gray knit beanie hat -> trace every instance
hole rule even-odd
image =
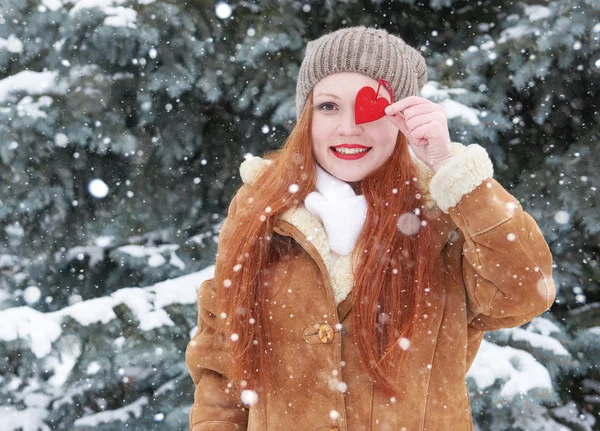
[[[376,80],[383,78],[391,84],[394,95],[394,102],[411,95],[418,95],[427,80],[427,66],[424,58],[417,50],[406,44],[404,40],[383,30],[361,26],[344,28],[322,36],[315,40],[308,42],[298,76],[296,91],[296,116],[299,117],[310,92],[318,81],[331,74],[339,72],[355,72],[364,74]]]

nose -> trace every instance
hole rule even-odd
[[[345,136],[357,136],[362,134],[363,130],[362,126],[355,123],[355,119],[354,110],[349,110],[340,117],[339,123],[337,129],[338,134]]]

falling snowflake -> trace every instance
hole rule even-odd
[[[251,390],[244,390],[241,392],[241,396],[240,398],[243,403],[249,406],[252,406],[258,403],[258,395],[255,391]]]
[[[399,347],[403,350],[407,350],[410,346],[410,340],[406,338],[400,338],[399,342],[398,340]]]
[[[23,298],[27,304],[31,305],[37,303],[41,297],[41,293],[40,289],[36,286],[29,286],[23,290]]]
[[[223,19],[229,19],[232,14],[232,9],[230,5],[227,3],[222,1],[218,3],[217,3],[215,7],[215,12],[218,18]]]
[[[563,210],[562,210],[555,212],[554,218],[557,223],[564,225],[568,223],[570,219],[570,217],[569,213]]]
[[[88,191],[93,197],[101,199],[107,196],[109,189],[106,183],[100,179],[94,179],[90,181],[88,187]]]
[[[398,219],[397,223],[397,227],[401,233],[405,234],[410,236],[415,234],[419,231],[420,225],[420,220],[416,214],[408,212],[401,215]]]

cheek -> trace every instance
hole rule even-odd
[[[395,146],[397,138],[399,132],[397,128],[391,124],[388,126],[379,128],[376,133],[376,141],[380,142],[385,149],[386,154],[391,154]]]
[[[389,134],[388,136],[388,140],[390,149],[390,153],[393,151],[396,145],[397,140],[399,132],[398,129],[394,128]]]
[[[317,120],[313,120],[311,127],[311,135],[313,144],[313,148],[318,151],[322,151],[323,147],[327,147],[327,130],[326,125],[321,122]]]
[[[380,142],[384,143],[382,146],[381,156],[384,161],[388,159],[393,153],[395,149],[397,134],[397,128],[395,133],[394,131],[380,135]]]
[[[399,129],[388,121],[388,123],[385,132],[386,139],[387,141],[395,143],[396,140],[399,133]]]

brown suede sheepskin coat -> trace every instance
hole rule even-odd
[[[242,403],[234,385],[228,385],[224,337],[214,332],[213,321],[221,313],[217,308],[216,289],[223,281],[210,279],[201,284],[198,294],[198,329],[186,350],[186,361],[196,389],[190,417],[191,431],[327,431],[331,430],[460,431],[474,430],[465,377],[479,348],[484,331],[522,325],[549,308],[555,297],[550,250],[536,223],[516,199],[494,179],[491,161],[483,148],[475,144],[469,146],[453,143],[454,159],[435,174],[417,159],[424,197],[429,209],[438,213],[435,226],[439,233],[437,247],[449,272],[439,290],[429,293],[428,312],[411,340],[403,378],[398,383],[404,396],[394,402],[377,391],[359,362],[352,327],[352,272],[348,261],[341,258],[333,262],[322,223],[301,204],[283,214],[274,228],[276,234],[292,237],[304,249],[293,265],[276,276],[269,300],[272,317],[273,363],[282,365],[273,369],[273,391],[260,395],[257,404],[249,406]],[[236,218],[236,210],[252,191],[253,180],[265,161],[258,157],[244,162],[239,170],[245,183],[233,199],[220,235],[219,250],[235,239],[228,236],[228,230],[235,223],[244,223]]]

